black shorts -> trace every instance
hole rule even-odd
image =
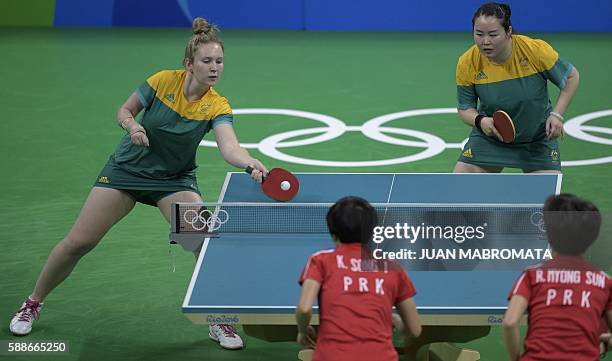
[[[458,161],[484,167],[500,167],[517,168],[525,171],[546,170],[561,170],[561,162],[559,146],[557,139],[553,140],[549,140],[545,138],[529,143],[516,143],[505,144],[483,134],[471,134],[459,157]]]
[[[188,191],[196,193],[201,196],[198,187],[197,180],[194,174],[186,174],[176,178],[159,180],[142,177],[129,172],[113,164],[107,163],[100,173],[93,186],[117,189],[128,193],[135,201],[152,206],[157,206],[157,202],[161,199],[176,192],[184,191]]]

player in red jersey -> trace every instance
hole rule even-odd
[[[327,225],[337,248],[317,252],[310,256],[299,281],[302,286],[302,291],[299,303],[296,309],[296,318],[298,326],[298,341],[305,346],[316,347],[312,361],[334,360],[368,361],[375,360],[382,361],[397,360],[398,356],[392,342],[392,307],[395,305],[403,322],[405,332],[411,336],[418,336],[422,330],[413,297],[416,293],[414,286],[404,270],[397,264],[386,262],[369,263],[362,252],[362,246],[370,240],[377,222],[376,212],[368,202],[358,197],[345,197],[332,206],[327,213]],[[319,325],[317,336],[309,326],[314,302],[318,298],[319,305]]]
[[[562,194],[548,198],[544,206],[544,217],[549,243],[553,253],[553,259],[539,265],[527,268],[516,282],[509,296],[510,301],[503,323],[506,348],[511,360],[530,361],[534,360],[575,361],[591,361],[598,360],[600,353],[601,321],[605,317],[608,327],[612,326],[612,279],[602,271],[584,261],[581,256],[598,236],[601,224],[601,216],[596,206],[571,194]],[[528,313],[528,328],[524,343],[524,353],[520,355],[520,338],[518,326],[520,320],[526,309]]]

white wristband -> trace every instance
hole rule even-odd
[[[564,117],[559,113],[555,112],[552,112],[551,110],[550,115],[554,116],[562,121],[564,121]]]

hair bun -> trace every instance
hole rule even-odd
[[[193,33],[196,34],[202,34],[207,33],[211,30],[211,26],[207,20],[203,18],[199,17],[195,18],[192,25]]]
[[[198,17],[193,20],[192,27],[192,32],[193,32],[185,49],[184,61],[192,61],[195,53],[199,45],[209,43],[217,43],[223,50],[223,43],[218,34],[220,31],[218,27],[201,17]]]

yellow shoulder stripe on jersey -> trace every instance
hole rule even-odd
[[[226,99],[220,95],[212,88],[206,93],[202,99],[195,101],[188,101],[183,95],[183,85],[186,74],[186,70],[171,70],[167,71],[162,71],[150,77],[147,81],[152,88],[156,90],[156,98],[182,117],[191,120],[202,121],[211,120],[220,115],[231,114],[232,111]]]
[[[495,64],[488,60],[474,45],[459,58],[456,71],[456,83],[460,86],[470,86],[476,84],[485,84],[520,78],[530,76],[551,69],[554,65],[558,58],[558,55],[552,47],[542,40],[536,40],[520,35],[513,35],[513,47],[511,56],[506,63],[501,65]]]

